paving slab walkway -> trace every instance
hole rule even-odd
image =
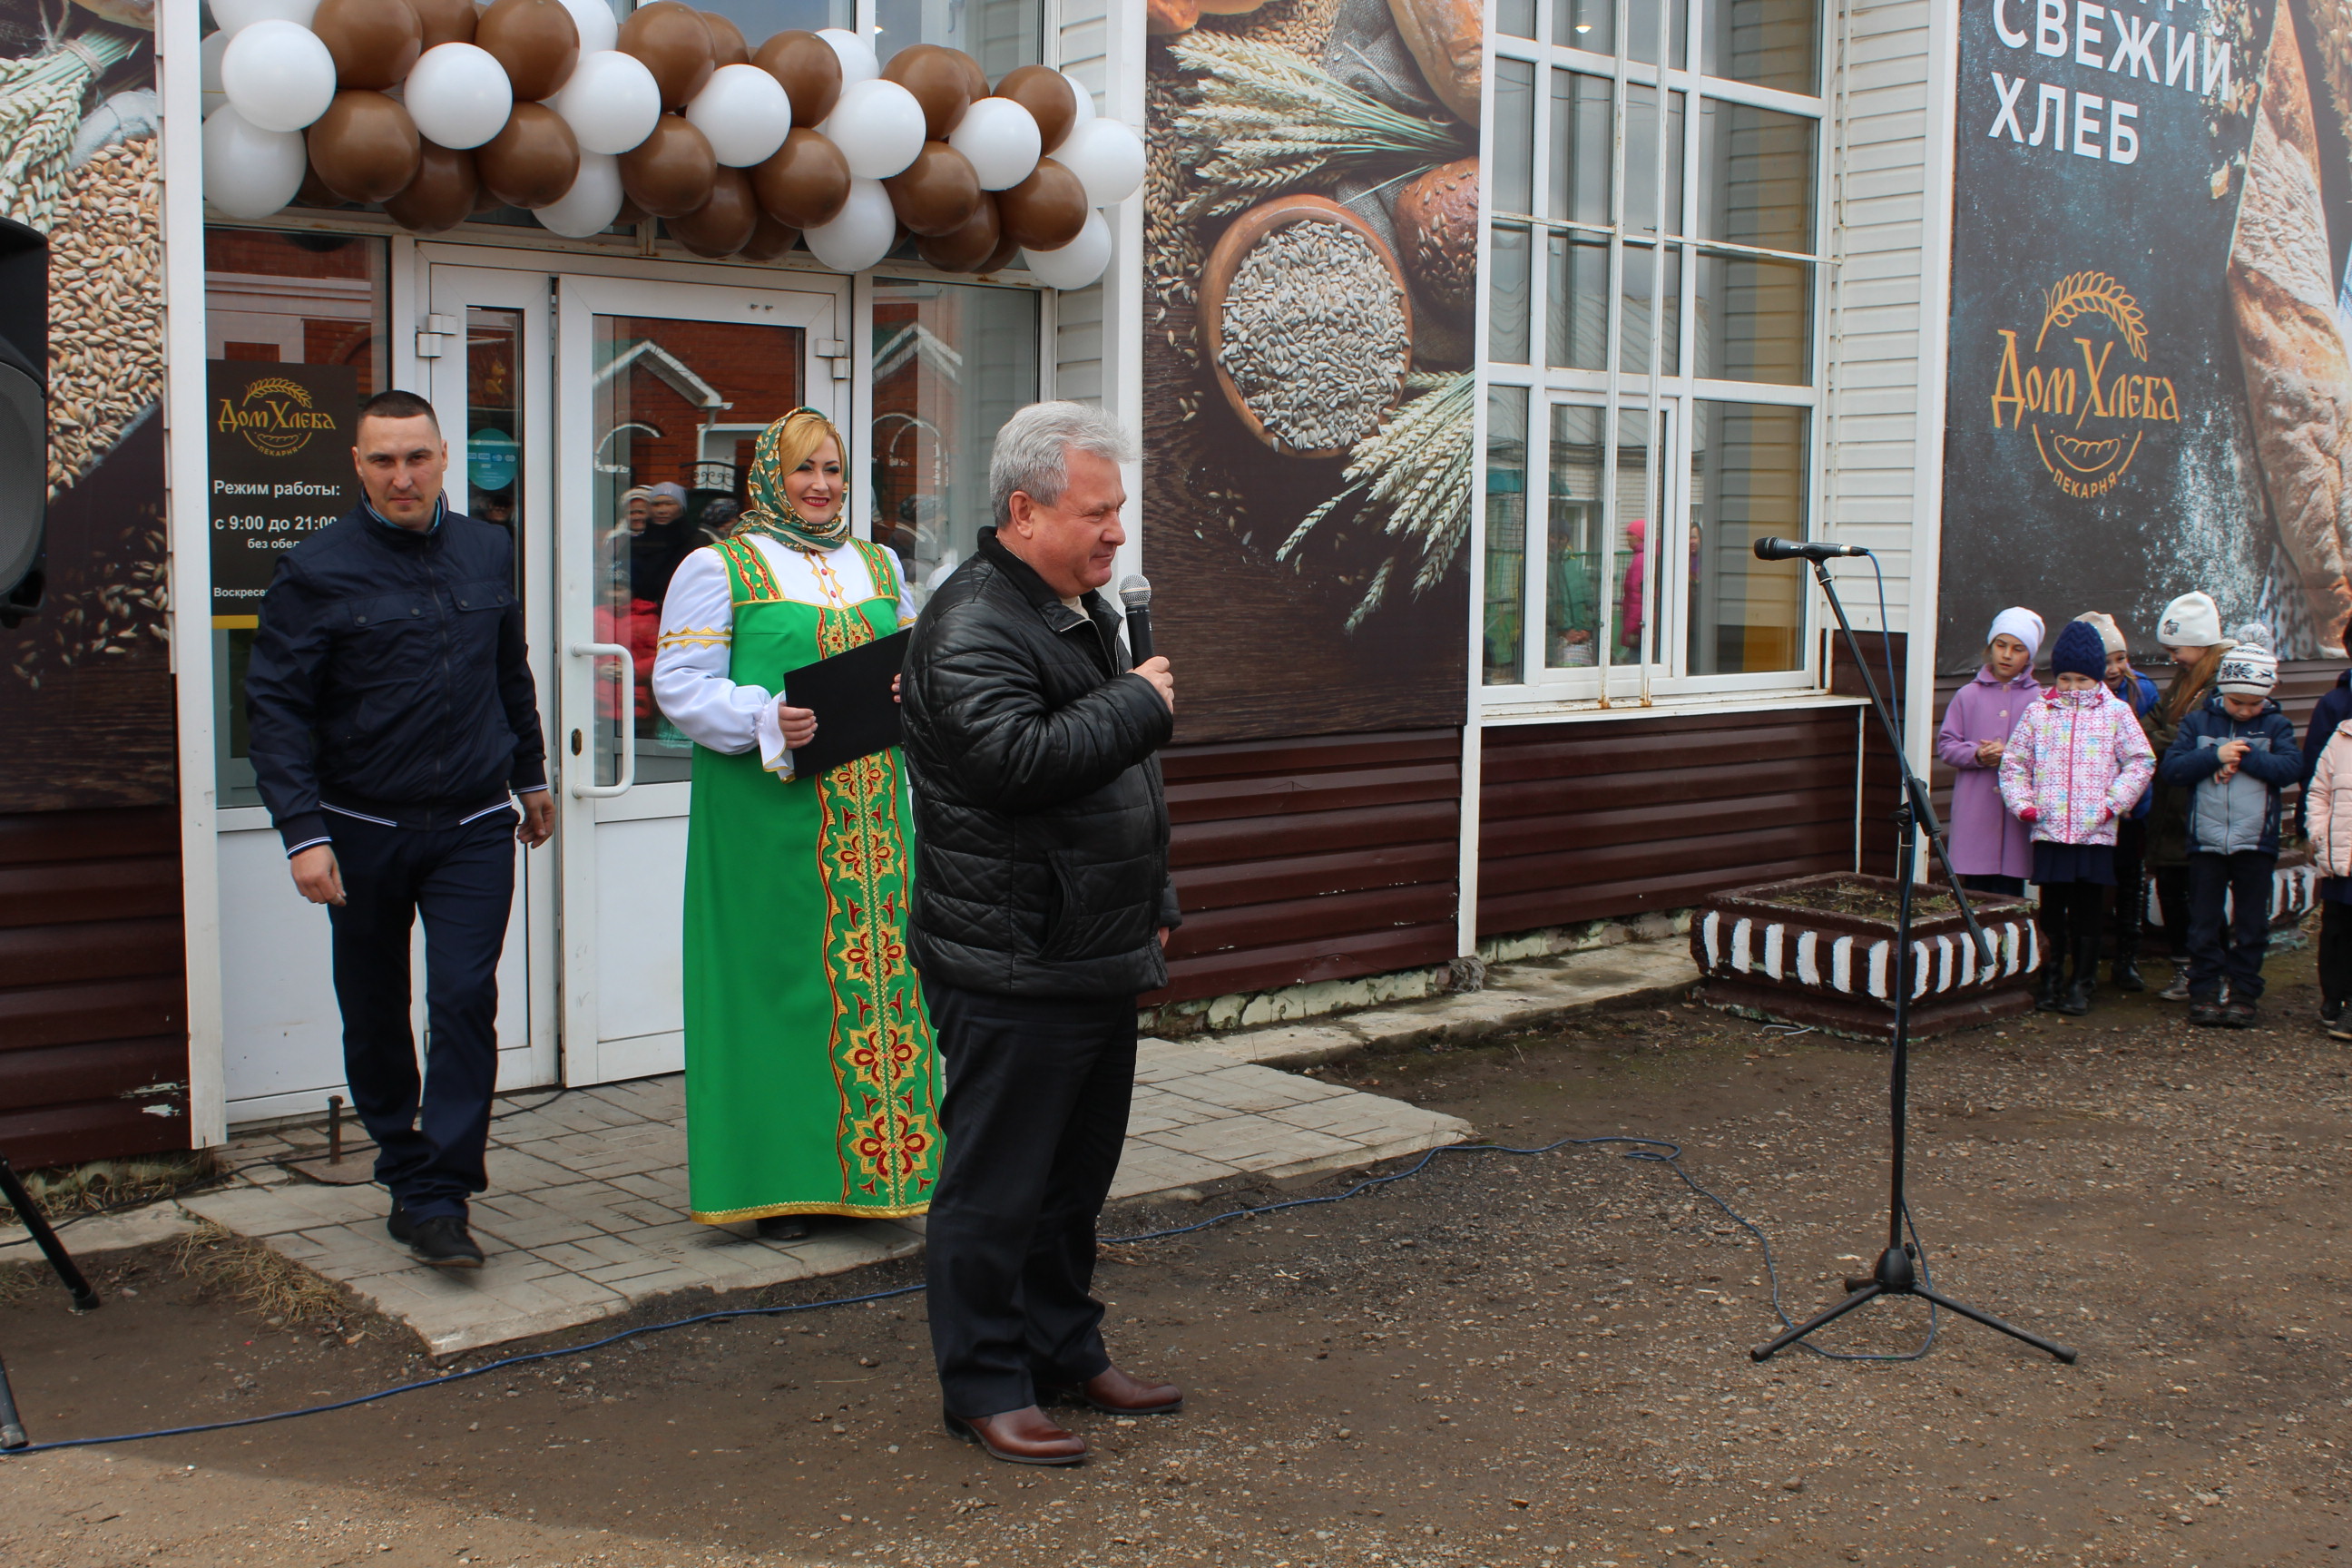
[[[437,1356],[608,1318],[656,1295],[693,1287],[736,1290],[835,1274],[919,1250],[922,1222],[874,1221],[827,1229],[802,1243],[761,1242],[749,1226],[702,1226],[688,1219],[682,1079],[675,1076],[579,1089],[507,1111],[493,1124],[488,1193],[474,1204],[472,1226],[489,1256],[480,1271],[443,1273],[419,1267],[384,1234],[385,1194],[373,1185],[328,1186],[265,1166],[261,1180],[183,1200],[183,1207],[233,1232],[256,1238],[353,1291],[415,1331]],[[1360,1165],[1461,1140],[1471,1130],[1459,1119],[1255,1064],[1199,1046],[1149,1039],[1141,1047],[1126,1153],[1112,1192],[1116,1199],[1195,1189],[1240,1176],[1281,1177]],[[310,1151],[313,1133],[240,1137],[229,1152],[239,1163]]]

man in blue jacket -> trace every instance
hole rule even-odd
[[[442,493],[448,452],[429,403],[397,390],[375,395],[360,410],[353,455],[365,495],[362,505],[288,552],[263,602],[247,680],[250,756],[301,895],[329,909],[333,969],[352,1104],[379,1149],[375,1175],[394,1194],[388,1231],[435,1268],[478,1268],[483,1256],[467,1231],[467,1198],[486,1188],[485,1154],[496,1065],[497,967],[509,915],[517,840],[535,848],[551,836],[553,817],[532,677],[528,667],[510,533],[449,510]],[[421,1084],[409,1020],[411,927],[420,915],[425,930],[429,1047]]]
[[[2273,876],[2279,852],[2282,787],[2301,777],[2302,760],[2291,724],[2269,695],[2276,680],[2276,658],[2260,647],[2240,644],[2222,654],[2213,697],[2186,716],[2158,767],[2167,784],[2190,788],[2188,864],[2190,1022],[2247,1028],[2256,1022]],[[2229,902],[2229,933],[2223,936],[2224,900]],[[2225,977],[2229,987],[2225,1005],[2219,992]]]

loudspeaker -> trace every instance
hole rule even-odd
[[[12,626],[39,607],[43,599],[47,449],[47,374],[49,305],[47,240],[37,229],[0,218],[0,626]]]

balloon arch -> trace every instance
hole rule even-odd
[[[1020,67],[992,85],[970,55],[931,44],[906,47],[883,65],[867,41],[845,29],[781,31],[753,47],[730,20],[674,0],[658,0],[617,23],[603,0],[498,0],[479,13],[470,0],[212,0],[221,30],[205,39],[204,194],[218,212],[250,221],[304,199],[379,204],[405,230],[436,234],[499,205],[529,209],[550,231],[574,237],[654,217],[695,255],[775,260],[799,241],[829,268],[852,273],[877,264],[910,233],[924,261],[945,273],[992,273],[1021,256],[1040,281],[1063,289],[1091,284],[1109,262],[1112,236],[1100,210],[1132,195],[1143,179],[1144,145],[1131,127],[1095,114],[1089,94],[1047,66]]]

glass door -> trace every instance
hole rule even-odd
[[[560,670],[550,743],[560,771],[564,1081],[597,1083],[682,1068],[682,907],[692,745],[660,714],[650,688],[661,601],[669,575],[687,553],[723,534],[741,506],[753,442],[770,422],[803,404],[846,423],[834,367],[845,367],[846,289],[799,292],[566,276],[557,284],[556,422]]]
[[[444,493],[451,509],[510,530],[516,539],[517,591],[525,609],[526,635],[553,773],[554,691],[556,683],[553,505],[549,485],[551,422],[546,275],[436,264],[431,270],[427,328],[417,339],[430,395],[450,452]],[[499,970],[499,1086],[503,1090],[558,1082],[556,860],[551,847],[527,853],[519,845],[516,891]]]

